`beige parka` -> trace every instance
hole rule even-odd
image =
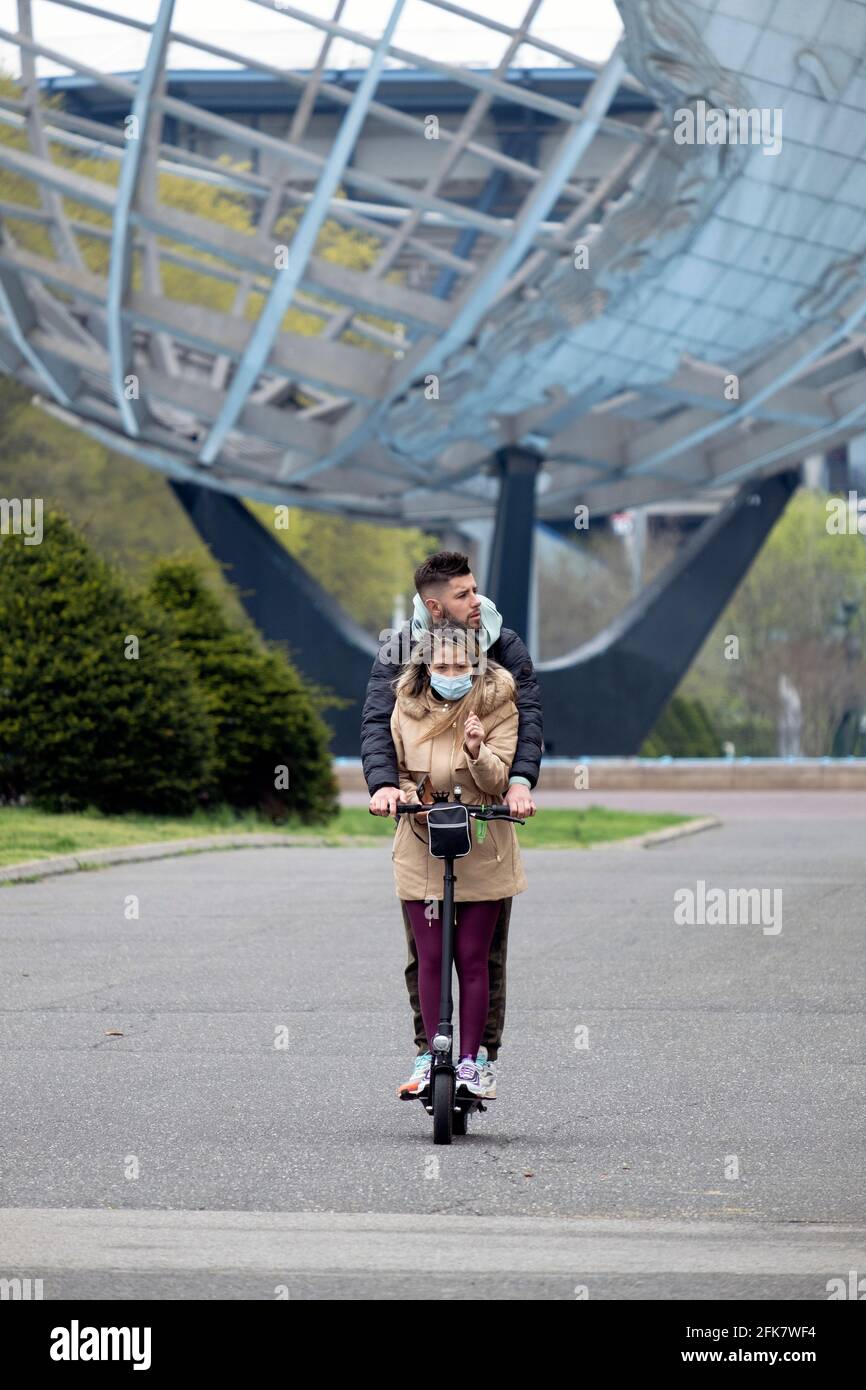
[[[433,718],[440,718],[444,704],[427,685],[420,697],[398,693],[391,719],[391,729],[397,756],[400,786],[407,799],[417,801],[417,785],[426,775],[431,789],[453,791],[455,784],[462,788],[461,800],[466,804],[502,803],[517,742],[518,718],[514,677],[503,667],[490,667],[475,678],[484,683],[476,710],[484,731],[477,758],[471,758],[464,744],[464,718],[432,739],[418,742]],[[471,820],[473,847],[468,855],[455,860],[455,902],[495,900],[514,896],[527,889],[514,824],[488,821],[483,839],[478,842],[479,821]],[[392,856],[397,897],[406,900],[443,899],[444,864],[429,855],[426,817],[401,816],[396,830]]]

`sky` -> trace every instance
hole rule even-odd
[[[323,18],[332,18],[338,0],[276,0],[272,9],[248,0],[176,0],[172,29],[222,46],[243,57],[257,59],[291,69],[308,68],[315,62],[323,35],[284,11],[284,6]],[[32,0],[33,29],[37,40],[104,73],[140,70],[146,50],[146,36],[117,22],[78,12],[52,0]],[[406,0],[395,41],[403,48],[440,60],[483,66],[496,64],[509,39],[432,5],[428,0]],[[532,28],[535,34],[593,61],[603,61],[610,53],[622,28],[614,0],[543,0]],[[391,0],[347,0],[339,23],[350,29],[378,36],[391,9]],[[516,25],[527,8],[528,0],[462,0],[463,7],[510,25]],[[96,5],[120,17],[151,21],[157,13],[158,0],[93,0]],[[363,66],[368,60],[368,50],[344,40],[334,40],[327,64],[336,68]],[[170,68],[226,67],[223,61],[174,44],[168,58]],[[516,66],[545,66],[559,63],[555,57],[524,46],[517,55]],[[14,32],[18,28],[16,0],[0,0],[0,28]],[[17,49],[0,39],[0,66],[17,76],[19,70]],[[62,65],[40,57],[37,69],[41,77],[70,70]]]

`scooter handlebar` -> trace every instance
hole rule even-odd
[[[397,814],[416,814],[429,811],[439,805],[463,805],[472,818],[487,820],[492,819],[504,820],[523,825],[526,820],[510,815],[508,806],[500,804],[484,806],[474,806],[470,804],[459,802],[433,802],[429,803],[413,802],[399,802],[396,807]]]

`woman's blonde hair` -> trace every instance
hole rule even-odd
[[[452,622],[435,624],[409,658],[392,684],[396,700],[422,698],[432,686],[426,664],[447,646],[455,646],[462,650],[473,668],[474,677],[470,691],[459,700],[447,703],[441,715],[432,717],[430,728],[417,740],[421,742],[436,738],[440,733],[464,721],[469,714],[477,711],[483,697],[483,669],[495,670],[500,665],[486,657],[482,668],[477,652],[477,633],[465,625]]]

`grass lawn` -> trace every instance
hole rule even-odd
[[[333,845],[348,843],[373,844],[392,838],[395,825],[390,818],[372,817],[365,807],[344,808],[326,827],[311,827],[290,823],[280,827],[252,812],[238,814],[228,808],[181,818],[135,815],[108,817],[95,812],[55,814],[19,807],[0,807],[0,866],[87,850],[229,833],[271,832],[277,839],[286,833]],[[592,806],[580,810],[562,809],[541,810],[517,830],[520,844],[526,847],[580,848],[605,841],[618,840],[675,825],[690,818],[680,815],[635,813]]]

